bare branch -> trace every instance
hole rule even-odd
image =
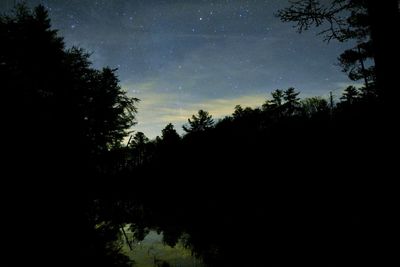
[[[277,16],[284,22],[294,22],[296,23],[295,27],[299,33],[309,29],[312,26],[318,27],[326,25],[326,28],[319,32],[319,35],[324,35],[324,41],[328,42],[333,39],[335,39],[341,42],[354,37],[356,33],[351,29],[352,25],[348,22],[348,18],[343,17],[342,15],[351,12],[356,12],[359,10],[359,6],[352,1],[346,0],[334,0],[328,5],[323,5],[319,0],[298,0],[294,1],[290,1],[291,5],[287,8],[278,11]]]

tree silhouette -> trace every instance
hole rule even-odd
[[[301,109],[305,117],[311,118],[316,115],[319,114],[329,114],[329,110],[328,101],[320,97],[312,97],[308,98],[305,98],[300,101]]]
[[[236,105],[234,108],[234,113],[231,115],[235,118],[239,118],[243,117],[244,113],[244,109],[240,106],[242,105]]]
[[[147,163],[148,152],[149,154],[148,147],[149,139],[147,138],[143,132],[137,132],[132,139],[129,145],[133,150],[133,155],[134,159],[133,160],[135,165],[143,165],[146,161]]]
[[[364,38],[368,33],[367,24],[365,24],[367,8],[366,1],[350,0],[332,0],[324,2],[317,0],[298,0],[294,1],[291,1],[291,5],[288,7],[278,11],[277,15],[285,22],[295,22],[298,32],[301,32],[308,29],[312,26],[325,28],[318,33],[324,36],[324,40],[329,41],[333,39],[344,41],[355,38]]]
[[[374,66],[366,67],[364,62],[369,58],[372,58],[372,44],[369,40],[369,42],[365,42],[357,45],[356,48],[350,49],[341,54],[339,58],[340,65],[342,66],[344,72],[348,73],[350,79],[355,81],[363,79],[366,87],[370,87],[374,83],[375,77],[375,70]]]
[[[343,101],[349,103],[347,104],[352,104],[360,98],[360,94],[358,90],[353,86],[349,86],[344,90],[343,95],[340,99]]]
[[[137,132],[134,136],[132,140],[131,145],[136,147],[139,146],[144,146],[147,142],[148,144],[149,140],[145,135],[143,132]]]
[[[271,93],[272,98],[271,103],[271,104],[278,108],[282,105],[284,94],[283,90],[278,89]]]
[[[172,123],[170,123],[165,126],[165,127],[161,132],[162,134],[161,139],[162,137],[162,142],[168,144],[175,145],[180,141],[180,137],[178,133],[176,131]]]
[[[376,244],[382,245],[381,239],[370,230],[385,225],[376,223],[385,216],[386,206],[368,197],[379,193],[369,187],[365,178],[378,169],[376,177],[383,177],[386,168],[378,163],[377,157],[385,157],[382,148],[390,147],[380,130],[380,117],[375,114],[374,103],[369,101],[354,86],[346,89],[340,103],[329,108],[326,99],[314,97],[301,100],[295,89],[275,90],[261,108],[235,106],[233,114],[215,122],[208,112],[200,109],[183,128],[187,134],[180,137],[171,123],[167,125],[156,140],[150,140],[141,132],[136,132],[128,146],[120,144],[135,121],[137,99],[131,98],[120,88],[115,70],[108,68],[97,70],[91,67],[88,54],[80,48],[65,49],[63,42],[51,28],[45,8],[39,7],[32,12],[20,5],[13,17],[0,16],[0,69],[3,89],[6,138],[1,140],[6,153],[3,177],[15,185],[6,188],[12,195],[5,197],[6,208],[1,210],[2,219],[8,223],[1,234],[8,246],[6,256],[14,266],[31,264],[73,266],[126,266],[130,262],[121,252],[121,226],[129,222],[134,237],[140,240],[152,229],[163,233],[165,242],[173,246],[184,235],[184,244],[211,266],[255,266],[266,265],[291,266],[303,263],[314,266],[337,265],[364,265],[380,255]],[[304,15],[304,28],[311,23],[321,24],[323,20],[330,19],[332,38],[344,40],[366,36],[362,21],[367,1],[334,0],[332,6],[324,7],[315,1],[302,1]],[[376,52],[360,44],[360,51],[345,52],[342,64],[356,75],[365,75],[357,62]],[[14,248],[21,247],[19,232],[13,229],[24,229],[35,244],[22,252]],[[335,21],[342,10],[350,12],[345,20]],[[373,148],[378,148],[381,153],[374,155]],[[382,216],[375,216],[378,209]]]
[[[295,114],[295,113],[299,108],[300,104],[299,100],[301,99],[297,97],[299,94],[299,92],[295,92],[295,89],[292,87],[284,91],[283,99],[285,100],[285,111],[287,116],[291,116]]]
[[[205,131],[213,126],[214,122],[211,115],[206,111],[202,110],[199,110],[197,116],[196,115],[192,115],[191,119],[188,119],[188,126],[184,125],[183,130],[188,133],[197,133]]]
[[[272,99],[273,100],[266,100],[264,104],[262,106],[263,111],[267,114],[273,118],[278,118],[278,119],[282,117],[284,112],[283,109],[283,100],[284,94],[283,90],[277,89],[271,93]]]
[[[249,266],[270,265],[291,266],[297,263],[306,262],[313,266],[347,263],[355,265],[363,264],[374,258],[371,253],[376,248],[371,244],[378,239],[372,236],[363,237],[363,232],[373,223],[358,224],[353,222],[352,217],[368,216],[368,209],[362,202],[365,198],[356,189],[364,185],[357,175],[365,174],[377,159],[365,146],[375,143],[368,141],[375,132],[376,123],[373,116],[373,104],[364,101],[364,96],[352,88],[345,91],[343,101],[330,107],[327,100],[320,97],[301,98],[294,88],[271,92],[272,98],[260,108],[244,108],[238,104],[234,109],[233,114],[217,121],[214,125],[194,134],[189,132],[173,145],[162,145],[169,135],[178,138],[171,123],[162,130],[162,138],[157,139],[157,148],[150,166],[140,177],[153,177],[146,187],[152,188],[152,194],[142,193],[145,215],[138,220],[142,231],[148,227],[162,231],[168,244],[173,245],[184,236],[184,244],[211,266]],[[330,162],[339,158],[345,162],[327,171]],[[189,122],[198,121],[199,114],[190,117]],[[342,172],[351,173],[351,177],[341,179]],[[335,154],[331,150],[337,150],[344,154]],[[371,107],[371,112],[363,112]],[[137,177],[138,173],[134,172],[132,176]]]
[[[51,26],[47,11],[43,6],[38,6],[31,11],[25,5],[16,5],[13,15],[0,15],[0,74],[2,78],[1,85],[4,102],[2,114],[5,118],[3,127],[7,129],[6,136],[2,141],[7,160],[7,169],[3,170],[3,174],[8,183],[7,188],[10,195],[5,197],[8,208],[2,215],[9,224],[7,229],[25,229],[30,239],[36,243],[21,254],[16,248],[21,246],[15,235],[5,234],[1,236],[10,244],[6,252],[9,267],[29,264],[69,266],[77,265],[94,266],[126,266],[128,259],[120,254],[120,247],[113,241],[117,240],[118,226],[110,224],[100,229],[97,224],[100,217],[98,211],[93,212],[92,205],[99,194],[98,190],[104,182],[99,169],[112,164],[102,164],[112,148],[120,146],[121,141],[135,121],[137,99],[128,97],[119,85],[115,70],[108,68],[97,70],[92,68],[87,52],[77,48],[65,49],[63,40]],[[113,183],[107,182],[108,187],[113,187]]]
[[[285,90],[277,89],[271,93],[272,100],[267,100],[262,106],[263,111],[271,116],[279,119],[283,117],[289,117],[295,115],[299,111],[300,105],[300,101],[299,103],[300,98],[298,98],[299,92],[295,92],[294,88],[291,87]]]
[[[399,72],[391,67],[393,58],[398,58],[398,38],[391,38],[398,32],[399,18],[399,9],[397,0],[391,0],[380,3],[373,0],[332,0],[327,3],[315,0],[308,0],[304,1],[293,1],[290,7],[280,10],[277,15],[285,22],[296,22],[299,33],[314,25],[317,27],[327,25],[327,28],[319,33],[325,36],[325,40],[336,39],[340,41],[345,41],[351,39],[357,39],[360,41],[368,35],[371,39],[372,54],[375,63],[377,87],[380,95],[385,102],[392,103],[393,98],[389,96],[398,93],[391,89],[397,83],[396,78]],[[343,56],[348,58],[348,53]],[[361,56],[364,53],[360,53],[357,57]]]

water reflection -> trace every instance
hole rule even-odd
[[[135,262],[134,266],[143,267],[166,267],[170,266],[177,267],[201,267],[205,266],[200,260],[191,255],[191,251],[187,249],[180,243],[173,247],[167,245],[163,243],[163,234],[159,234],[155,231],[150,231],[148,235],[141,242],[133,242],[131,250],[126,242],[123,247],[124,252]],[[130,240],[133,235],[129,231],[125,231]]]

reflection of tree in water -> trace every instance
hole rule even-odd
[[[163,240],[163,233],[158,234],[156,231],[150,231],[140,242],[137,238],[133,245],[133,250],[131,251],[126,244],[124,248],[124,253],[130,257],[135,262],[136,266],[156,266],[161,265],[167,263],[171,266],[179,266],[183,267],[198,266],[204,266],[194,258],[190,250],[184,247],[180,242],[173,247],[166,244]],[[130,239],[133,234],[127,229],[127,235]],[[129,228],[127,226],[125,229]]]
[[[185,246],[213,266],[255,266],[266,260],[271,264],[298,264],[311,262],[316,265],[339,264],[359,265],[372,259],[377,261],[379,249],[372,244],[382,244],[381,239],[368,230],[378,226],[377,220],[388,215],[369,197],[377,192],[357,177],[366,177],[378,169],[381,177],[387,168],[380,168],[378,156],[386,158],[382,147],[390,147],[392,139],[386,137],[390,115],[381,111],[381,95],[386,108],[396,97],[388,99],[393,79],[397,77],[389,67],[387,55],[393,50],[378,46],[372,49],[383,58],[375,73],[366,73],[364,66],[355,69],[354,78],[363,77],[366,83],[364,89],[348,86],[339,104],[328,106],[326,100],[317,98],[300,99],[294,88],[272,91],[272,100],[268,100],[259,108],[242,108],[239,104],[232,115],[215,122],[207,111],[199,110],[184,127],[186,134],[180,137],[171,123],[166,126],[161,136],[152,141],[138,131],[125,148],[121,144],[128,128],[135,124],[136,99],[128,97],[118,84],[115,70],[108,68],[97,70],[90,67],[89,55],[80,49],[65,50],[62,39],[51,29],[47,13],[41,6],[32,11],[20,5],[14,17],[2,17],[0,21],[2,90],[4,94],[9,134],[4,140],[6,154],[12,155],[11,171],[29,179],[16,179],[15,197],[7,199],[16,206],[9,218],[23,210],[17,220],[36,230],[31,232],[38,244],[23,263],[46,262],[50,266],[68,253],[69,266],[128,266],[128,258],[122,254],[118,237],[122,234],[131,248],[129,240],[121,225],[138,222],[137,233],[143,240],[149,228],[164,232],[164,242],[173,247],[186,232]],[[152,243],[146,252],[154,266],[171,266]],[[341,57],[345,67],[353,68],[360,58],[370,57],[369,49]],[[59,227],[63,230],[63,241],[56,248],[49,245]],[[342,161],[347,167],[332,168],[332,162],[339,162],[330,152],[336,148]],[[25,195],[20,192],[20,184],[29,185],[40,184]],[[62,182],[44,187],[43,176]],[[32,129],[29,142],[24,142],[26,129]],[[14,250],[8,256],[14,260],[19,259]],[[357,6],[365,1],[349,1]],[[375,87],[380,91],[364,94]],[[378,206],[380,216],[374,216]],[[14,248],[12,238],[8,247]],[[195,266],[196,258],[189,258]],[[338,5],[346,1],[333,1]],[[59,222],[56,230],[53,221]],[[371,152],[375,147],[380,153]]]
[[[155,267],[165,266],[164,265],[164,264],[169,264],[165,262],[165,261],[158,258],[159,254],[153,246],[150,246],[150,248],[148,248],[147,253],[149,255],[153,258],[153,263]],[[168,266],[170,265],[166,265]]]

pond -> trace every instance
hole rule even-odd
[[[123,247],[124,253],[130,257],[135,262],[134,266],[143,267],[151,267],[160,266],[165,267],[169,266],[174,267],[203,267],[205,266],[201,261],[193,256],[190,250],[186,248],[180,243],[173,247],[167,245],[163,243],[163,237],[162,233],[159,234],[155,231],[150,231],[148,235],[140,242],[135,241],[132,246],[132,251],[126,242],[125,242]],[[126,233],[129,238],[133,235],[128,230]]]

